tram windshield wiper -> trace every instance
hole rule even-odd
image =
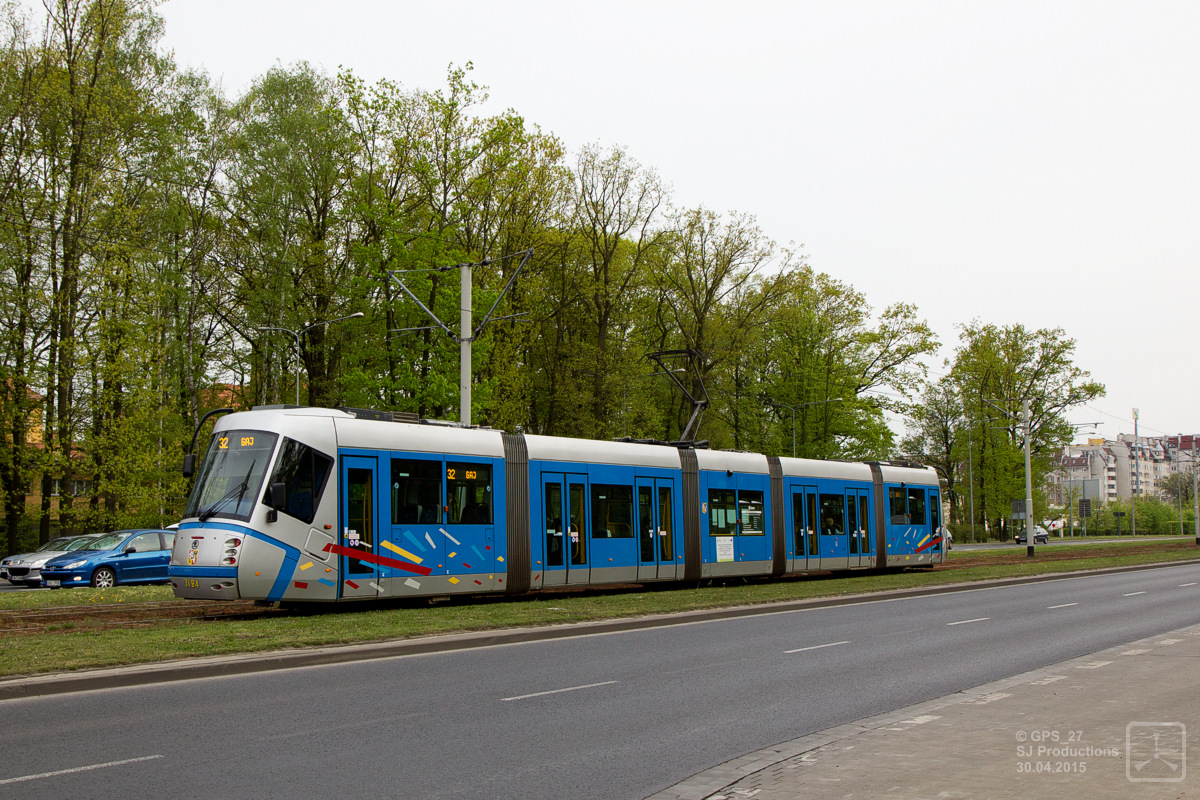
[[[250,478],[256,463],[256,458],[251,464],[244,479],[241,483],[234,487],[222,497],[215,501],[199,514],[199,521],[203,522],[210,518],[223,503],[235,497],[238,499],[236,505],[240,505],[241,500],[249,485]]]

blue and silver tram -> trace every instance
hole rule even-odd
[[[934,469],[884,463],[830,462],[648,444],[545,437],[400,419],[387,412],[270,406],[219,418],[175,539],[169,576],[176,595],[184,598],[319,601],[497,592],[519,593],[551,587],[663,581],[927,565],[943,562],[942,503]]]

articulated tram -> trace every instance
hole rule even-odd
[[[886,463],[831,462],[646,443],[595,441],[517,434],[402,418],[387,411],[264,406],[218,419],[171,551],[170,580],[177,597],[327,602],[358,599],[533,591],[551,587],[698,580],[736,576],[769,577],[801,572],[927,566],[945,560],[938,476],[932,468]]]

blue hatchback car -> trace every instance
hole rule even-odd
[[[41,577],[44,585],[53,588],[88,585],[105,589],[119,584],[160,583],[168,581],[168,567],[175,534],[171,531],[139,529],[118,531],[102,536],[82,549],[53,558],[42,567]]]

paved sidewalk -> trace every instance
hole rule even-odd
[[[653,796],[653,800],[777,800],[799,798],[918,800],[941,798],[980,800],[1022,798],[1200,798],[1200,734],[1200,625],[1114,648],[888,714],[852,723],[750,754],[700,774]]]

